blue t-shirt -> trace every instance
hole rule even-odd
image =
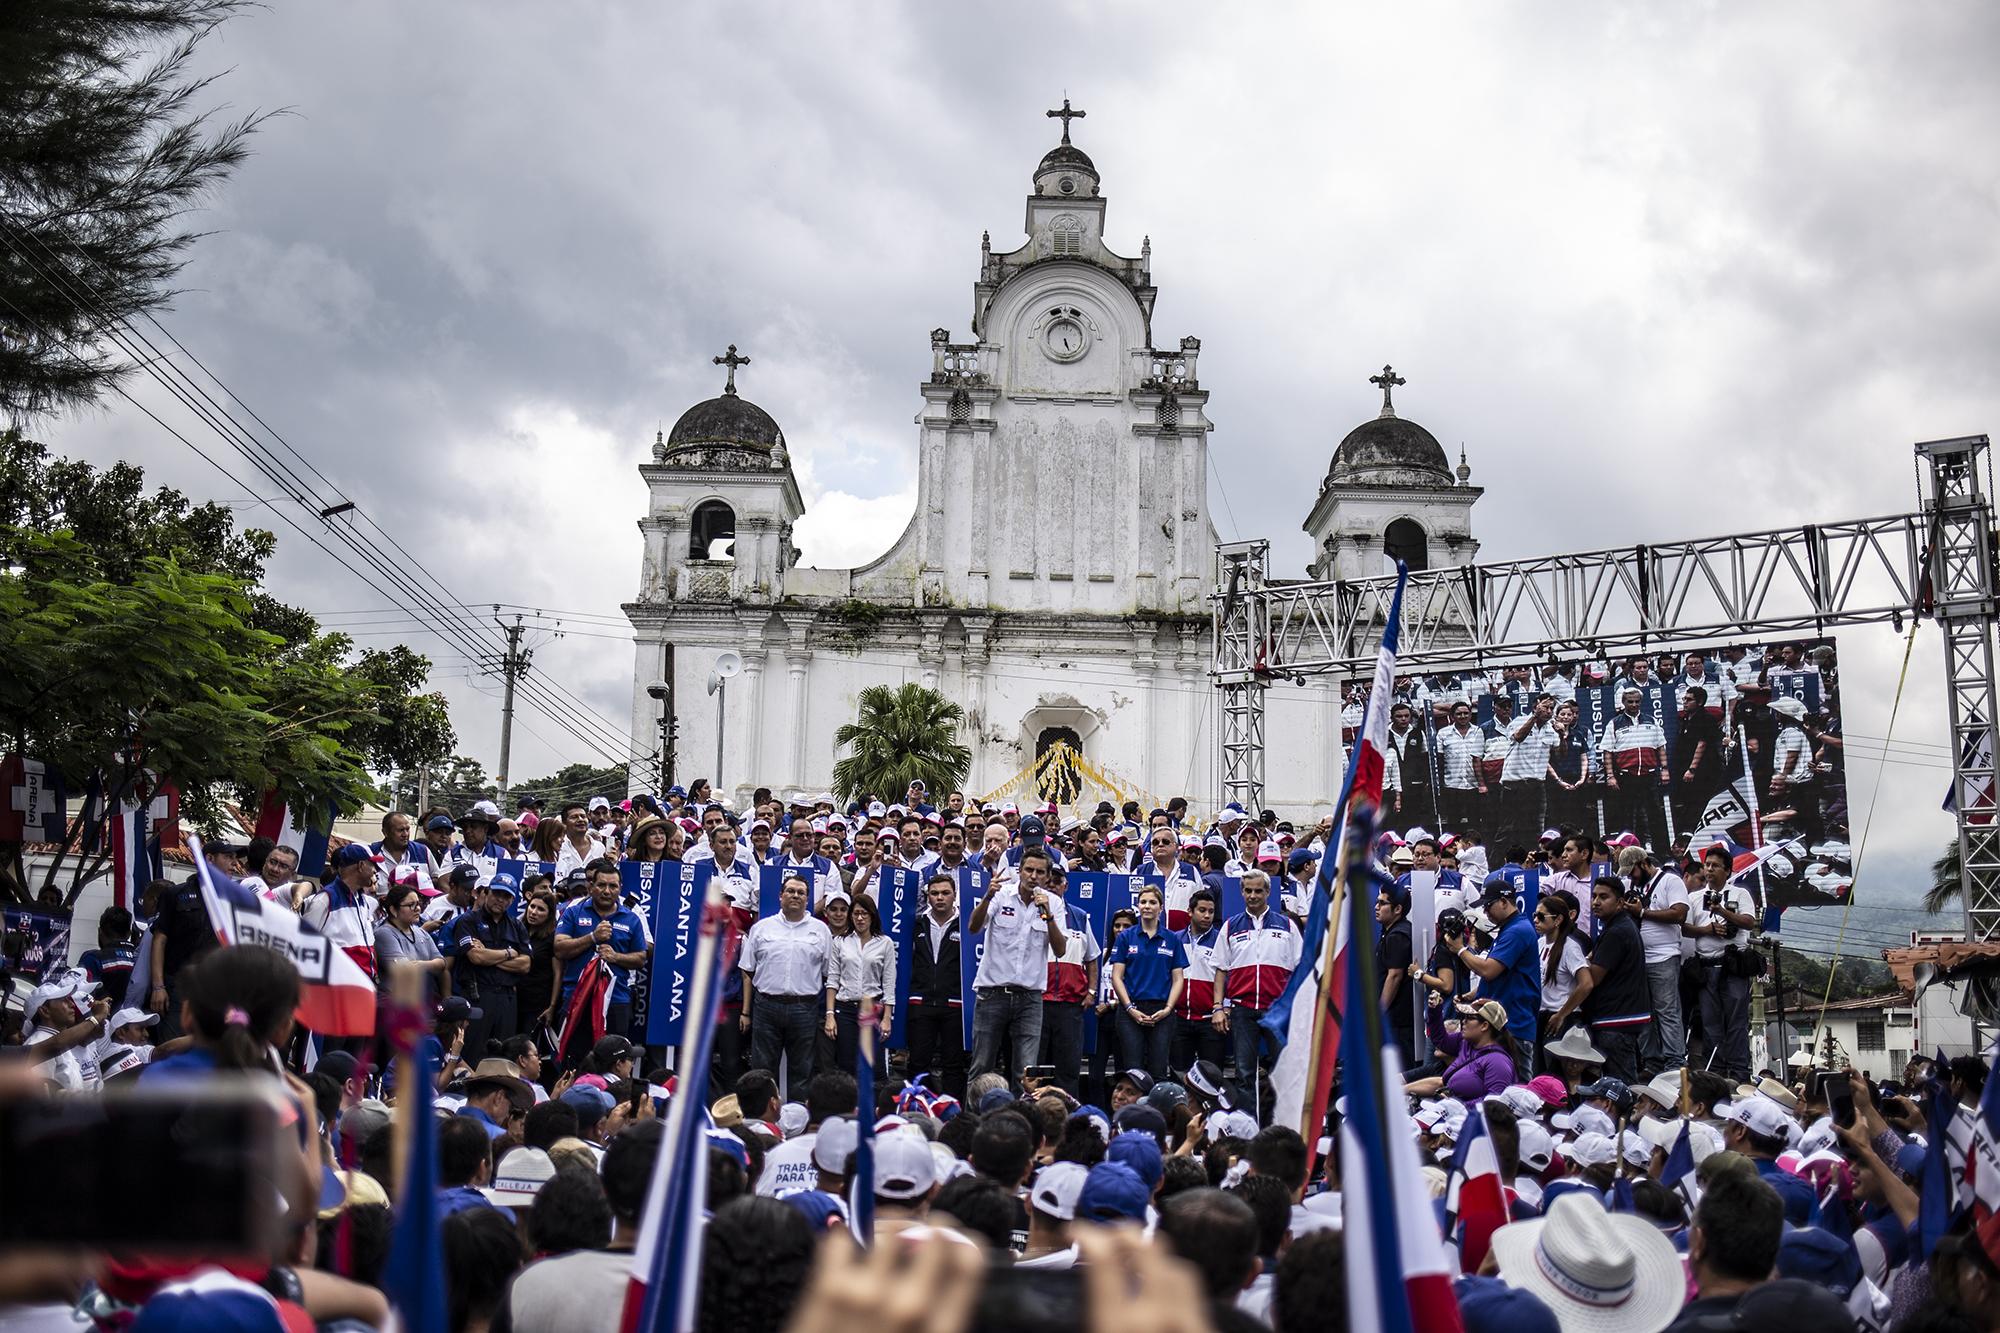
[[[644,921],[635,913],[620,906],[609,914],[600,914],[586,897],[565,908],[558,921],[556,932],[558,936],[578,937],[590,935],[601,921],[611,922],[610,947],[616,953],[634,953],[644,951],[651,943]],[[612,967],[613,985],[610,1003],[629,1003],[631,999],[629,980],[631,969]],[[564,991],[566,996],[595,950],[591,948],[565,962],[563,976]]]
[[[1173,968],[1186,969],[1187,961],[1185,946],[1179,935],[1167,929],[1163,922],[1156,935],[1148,937],[1141,926],[1129,927],[1119,935],[1108,955],[1107,963],[1125,965],[1124,984],[1128,995],[1132,1001],[1165,1001],[1171,993]]]
[[[1498,979],[1479,979],[1478,998],[1496,1000],[1506,1007],[1508,1015],[1507,1031],[1526,1049],[1532,1048],[1538,1026],[1540,987],[1537,972],[1539,957],[1538,938],[1526,914],[1517,911],[1501,928],[1487,954],[1488,958],[1501,963],[1506,969]]]

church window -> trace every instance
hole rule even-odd
[[[1383,551],[1391,563],[1400,561],[1413,572],[1424,571],[1428,565],[1428,538],[1422,526],[1413,519],[1399,517],[1388,525],[1384,533]]]
[[[1176,395],[1168,394],[1161,401],[1156,411],[1156,423],[1163,433],[1172,433],[1177,430],[1180,422],[1180,407]]]
[[[1052,225],[1052,253],[1056,256],[1080,256],[1083,252],[1083,235],[1081,226],[1076,216],[1065,214],[1056,218]]]
[[[972,412],[972,404],[968,393],[961,387],[952,394],[948,406],[948,415],[950,423],[954,425],[963,425],[970,423]]]
[[[735,536],[735,516],[730,506],[724,501],[711,499],[698,505],[691,515],[690,560],[733,560],[733,543]]]

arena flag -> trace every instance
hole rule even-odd
[[[0,762],[0,840],[14,841],[63,843],[67,837],[65,796],[61,775],[41,762],[18,755],[6,755]]]
[[[113,861],[113,900],[116,905],[136,908],[149,884],[164,875],[163,848],[178,844],[178,790],[170,783],[153,784],[149,776],[141,779],[141,787],[120,801],[117,815],[110,820],[110,838]]]
[[[1334,853],[1321,860],[1303,934],[1301,959],[1281,996],[1269,1008],[1260,1023],[1280,1047],[1271,1074],[1274,1100],[1272,1123],[1286,1124],[1300,1132],[1310,1146],[1317,1142],[1324,1121],[1342,1028],[1336,1006],[1343,993],[1348,957],[1348,912],[1331,921],[1333,882],[1355,839],[1362,854],[1372,843],[1378,820],[1385,764],[1388,713],[1393,696],[1402,599],[1408,570],[1399,563],[1397,584],[1376,663],[1367,712],[1359,742],[1352,751],[1332,822],[1340,837]],[[1366,810],[1367,828],[1356,831],[1350,828],[1350,806]]]
[[[296,1016],[302,1025],[323,1036],[370,1036],[376,1031],[377,992],[373,981],[356,961],[288,908],[265,900],[233,878],[219,873],[205,859],[199,837],[190,836],[189,840],[203,901],[223,945],[255,944],[271,948],[288,959],[299,972],[301,987]]]
[[[1955,815],[1963,808],[1967,824],[1983,826],[1993,822],[1996,803],[1992,774],[1994,757],[1993,729],[1989,726],[1967,735],[1962,751],[1961,769],[1985,775],[1954,778],[1945,795],[1941,809]]]
[[[696,1316],[708,1179],[706,1134],[712,1122],[699,1091],[705,1080],[690,1071],[680,1082],[680,1090],[668,1104],[663,1140],[651,1176],[620,1323],[622,1333],[692,1333]],[[712,1057],[722,976],[735,960],[728,955],[728,913],[712,876],[704,893],[689,989],[689,1009],[699,1020],[689,1024],[682,1070],[707,1071]]]
[[[298,856],[297,876],[316,879],[325,867],[332,825],[338,811],[330,799],[315,809],[294,812],[279,792],[274,789],[265,793],[254,828],[254,836],[270,838],[277,845],[291,848]]]

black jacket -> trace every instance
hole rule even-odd
[[[912,1004],[942,1005],[959,1003],[961,997],[960,924],[956,919],[947,927],[936,957],[933,957],[930,916],[927,911],[918,915],[911,927],[913,932],[911,973],[909,997]]]

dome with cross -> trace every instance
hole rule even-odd
[[[749,357],[738,355],[735,345],[730,346],[726,355],[713,358],[715,364],[728,367],[724,393],[686,409],[665,439],[664,452],[695,446],[726,446],[766,452],[784,448],[782,429],[765,410],[739,395],[733,380],[737,368],[750,363]]]
[[[1446,452],[1433,435],[1421,425],[1395,415],[1391,390],[1407,382],[1386,365],[1380,374],[1369,379],[1384,392],[1381,413],[1350,431],[1337,446],[1323,488],[1337,484],[1362,484],[1429,487],[1452,484],[1454,479]]]
[[[1046,116],[1063,121],[1062,141],[1042,158],[1035,172],[1036,192],[1040,195],[1078,196],[1089,197],[1097,194],[1100,180],[1090,156],[1072,144],[1070,131],[1071,121],[1087,117],[1087,112],[1071,108],[1069,99],[1065,98],[1061,109],[1047,111]]]

